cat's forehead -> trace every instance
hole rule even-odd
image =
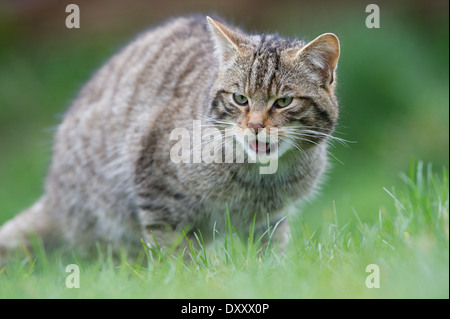
[[[283,54],[290,49],[302,47],[305,43],[295,39],[294,40],[283,38],[273,34],[267,35],[263,35],[252,37],[252,40],[245,49],[243,53],[236,61],[235,67],[238,71],[241,85],[247,94],[254,94],[263,92],[267,95],[272,95],[278,91],[284,82],[287,82],[287,77],[285,77],[292,65],[284,64]]]
[[[272,56],[277,54],[280,55],[283,51],[304,46],[306,43],[297,39],[291,39],[280,36],[276,34],[263,34],[259,35],[255,35],[248,38],[249,40],[245,45],[247,54],[251,54],[258,57]]]

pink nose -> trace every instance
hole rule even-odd
[[[248,122],[247,127],[248,125],[248,129],[249,128],[257,130],[264,127],[264,125],[260,122]]]

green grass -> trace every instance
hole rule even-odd
[[[385,208],[380,206],[377,221],[366,221],[352,208],[353,216],[342,220],[338,209],[333,209],[333,214],[324,216],[321,227],[313,227],[302,217],[290,217],[292,228],[292,237],[285,256],[281,257],[270,241],[268,245],[254,236],[252,226],[247,234],[237,234],[232,225],[227,224],[226,232],[221,234],[216,231],[214,243],[205,249],[199,233],[195,244],[182,251],[142,246],[150,263],[128,263],[125,257],[115,261],[108,251],[102,251],[97,260],[85,260],[74,254],[56,252],[48,255],[37,246],[35,258],[17,259],[0,270],[0,298],[449,298],[449,227],[448,210],[449,206],[448,175],[445,169],[438,173],[433,172],[431,166],[412,162],[408,174],[401,174],[401,187],[385,189],[385,194],[391,204]],[[65,282],[68,275],[65,270],[68,264],[77,264],[80,269],[80,288],[67,289]],[[380,288],[367,288],[365,284],[368,274],[365,267],[370,264],[377,264],[380,270]],[[273,230],[268,228],[269,239]]]

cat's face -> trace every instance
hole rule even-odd
[[[334,34],[324,34],[308,44],[297,40],[287,40],[273,35],[253,36],[244,35],[231,30],[217,21],[209,20],[213,36],[215,38],[217,55],[221,63],[217,79],[212,91],[211,118],[219,126],[231,126],[235,130],[238,143],[251,157],[262,156],[270,158],[275,156],[279,157],[289,151],[303,153],[328,138],[336,123],[338,115],[338,105],[334,95],[335,77],[334,72],[339,54],[339,42]]]

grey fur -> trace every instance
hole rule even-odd
[[[84,87],[64,118],[55,135],[52,161],[45,184],[45,193],[37,204],[0,228],[0,248],[5,252],[28,243],[26,237],[33,232],[41,236],[46,244],[60,242],[84,252],[95,250],[95,242],[111,244],[114,248],[125,248],[132,254],[141,249],[141,238],[153,243],[153,235],[160,245],[169,245],[172,239],[185,228],[189,234],[200,229],[204,240],[209,241],[214,224],[221,231],[227,206],[233,223],[243,234],[247,233],[255,215],[258,225],[263,225],[269,215],[272,222],[276,222],[285,215],[286,205],[306,197],[314,191],[326,167],[326,149],[328,138],[337,122],[338,106],[334,93],[334,71],[339,53],[337,38],[331,33],[318,38],[309,44],[272,35],[249,35],[217,21],[196,17],[181,17],[142,34],[107,62]],[[186,127],[192,130],[192,120],[205,117],[222,130],[219,120],[245,127],[250,120],[262,121],[265,128],[278,127],[283,140],[283,128],[294,124],[320,132],[304,140],[293,138],[297,147],[290,147],[280,159],[278,171],[271,175],[258,175],[258,164],[174,163],[168,158],[173,142],[168,137],[175,127]],[[294,105],[286,110],[270,108],[274,98],[285,95],[295,96]],[[232,100],[232,92],[244,93],[251,101],[248,108],[237,106]],[[279,237],[286,237],[287,224],[279,228]]]

